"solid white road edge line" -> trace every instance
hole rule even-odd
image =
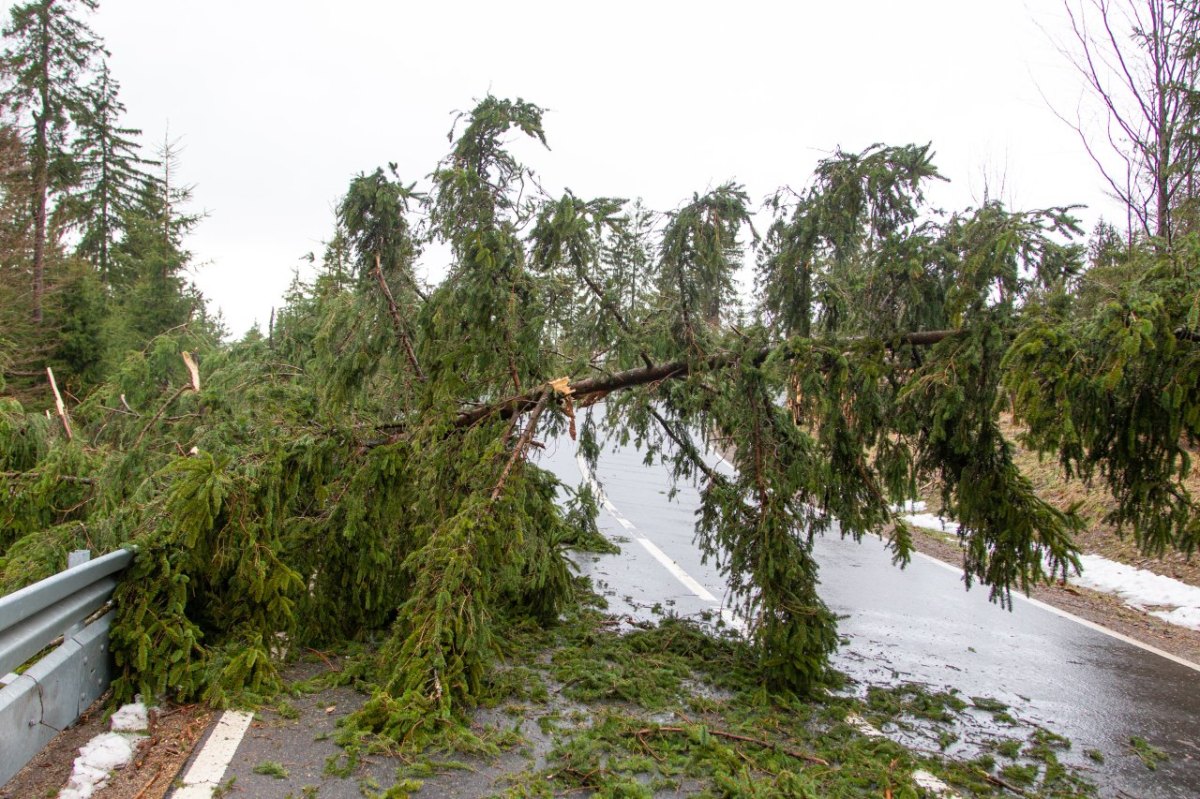
[[[1200,665],[1188,660],[1046,603],[1019,593],[1013,593],[1015,598],[1078,624],[1200,673]],[[684,572],[680,567],[648,539],[638,537],[639,542],[674,575],[698,596],[707,601],[716,602],[716,598],[701,585]],[[637,532],[633,523],[624,518],[603,492],[586,462],[580,454],[576,459],[582,474],[607,511],[628,531]],[[936,565],[961,575],[961,569],[924,553],[916,551],[917,556]],[[745,630],[744,622],[731,614],[727,608],[721,607],[722,618],[739,630]],[[696,591],[692,584],[699,587],[700,591]]]
[[[253,714],[239,711],[225,711],[182,781],[182,786],[172,794],[173,799],[210,799],[223,777],[241,741],[253,718]]]
[[[1012,597],[1110,637],[1171,661],[1200,673],[1200,665],[1188,660],[1145,643],[1037,599],[1013,592]],[[918,551],[914,553],[923,559],[960,575],[963,570],[932,556]]]

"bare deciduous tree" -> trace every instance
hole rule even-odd
[[[1095,162],[1114,196],[1126,206],[1129,242],[1137,233],[1155,239],[1158,248],[1169,248],[1176,234],[1175,212],[1194,192],[1194,173],[1200,153],[1194,132],[1200,108],[1196,103],[1197,81],[1200,65],[1197,50],[1200,16],[1193,0],[1063,0],[1074,37],[1073,46],[1063,49],[1084,79],[1091,95],[1100,103],[1104,118],[1103,133],[1097,137],[1080,112],[1069,122],[1078,133],[1090,158]]]

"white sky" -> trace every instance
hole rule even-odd
[[[131,125],[142,129],[147,143],[182,136],[182,178],[195,185],[195,207],[209,212],[189,242],[198,264],[195,281],[223,312],[234,335],[267,318],[303,254],[317,251],[332,229],[332,208],[354,174],[396,161],[405,180],[422,180],[446,151],[452,110],[468,110],[485,93],[524,98],[550,109],[545,121],[552,153],[520,148],[552,192],[566,185],[582,196],[644,197],[653,208],[669,210],[696,192],[735,177],[757,201],[781,185],[804,186],[816,161],[834,149],[933,141],[938,166],[953,183],[937,189],[936,200],[947,209],[980,202],[985,187],[1017,208],[1085,202],[1088,230],[1101,211],[1116,216],[1074,132],[1055,117],[1040,92],[1072,116],[1081,96],[1080,81],[1049,38],[1067,39],[1059,0],[943,0],[741,3],[396,2],[276,0],[106,0],[89,22],[105,38]]]

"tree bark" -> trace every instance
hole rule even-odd
[[[49,45],[51,32],[48,8],[43,8],[39,21],[42,27],[41,54],[42,58],[39,91],[40,109],[35,115],[35,138],[33,150],[35,235],[32,271],[32,320],[39,325],[43,320],[43,308],[48,190],[49,179],[48,174],[49,145],[48,134],[50,59]]]
[[[572,395],[581,406],[608,393],[666,380],[686,378],[695,371],[711,371],[730,367],[746,354],[725,352],[695,361],[680,360],[658,365],[629,369],[609,375],[586,378],[571,382],[566,393]],[[503,419],[532,410],[543,396],[544,387],[540,386],[534,389],[498,402],[484,405],[459,413],[455,422],[456,427],[468,427],[492,415]],[[952,330],[933,330],[901,334],[892,340],[892,345],[932,346],[959,331]],[[754,362],[761,363],[771,352],[772,348],[763,348],[748,355]]]

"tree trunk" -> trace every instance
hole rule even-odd
[[[43,307],[45,255],[47,215],[48,171],[45,151],[35,157],[35,181],[34,212],[35,220],[32,286],[32,317],[34,322],[40,324],[43,320]],[[44,123],[39,119],[39,135],[44,136]]]
[[[40,108],[35,117],[35,140],[33,144],[34,192],[34,213],[35,221],[32,299],[32,320],[39,325],[43,319],[43,303],[47,217],[48,173],[48,119],[50,103],[50,23],[48,7],[41,10],[41,53],[42,57],[39,92]]]
[[[707,371],[730,367],[744,356],[760,363],[770,354],[772,348],[765,348],[758,351],[744,354],[720,353],[695,361],[680,360],[659,365],[628,369],[617,373],[571,381],[563,393],[575,397],[581,406],[601,398],[611,392],[672,379],[684,379],[697,369]],[[500,401],[460,412],[454,421],[457,428],[467,427],[493,415],[506,419],[532,410],[544,396],[544,385]],[[894,345],[931,346],[955,334],[957,330],[931,330],[900,334],[893,339]]]

